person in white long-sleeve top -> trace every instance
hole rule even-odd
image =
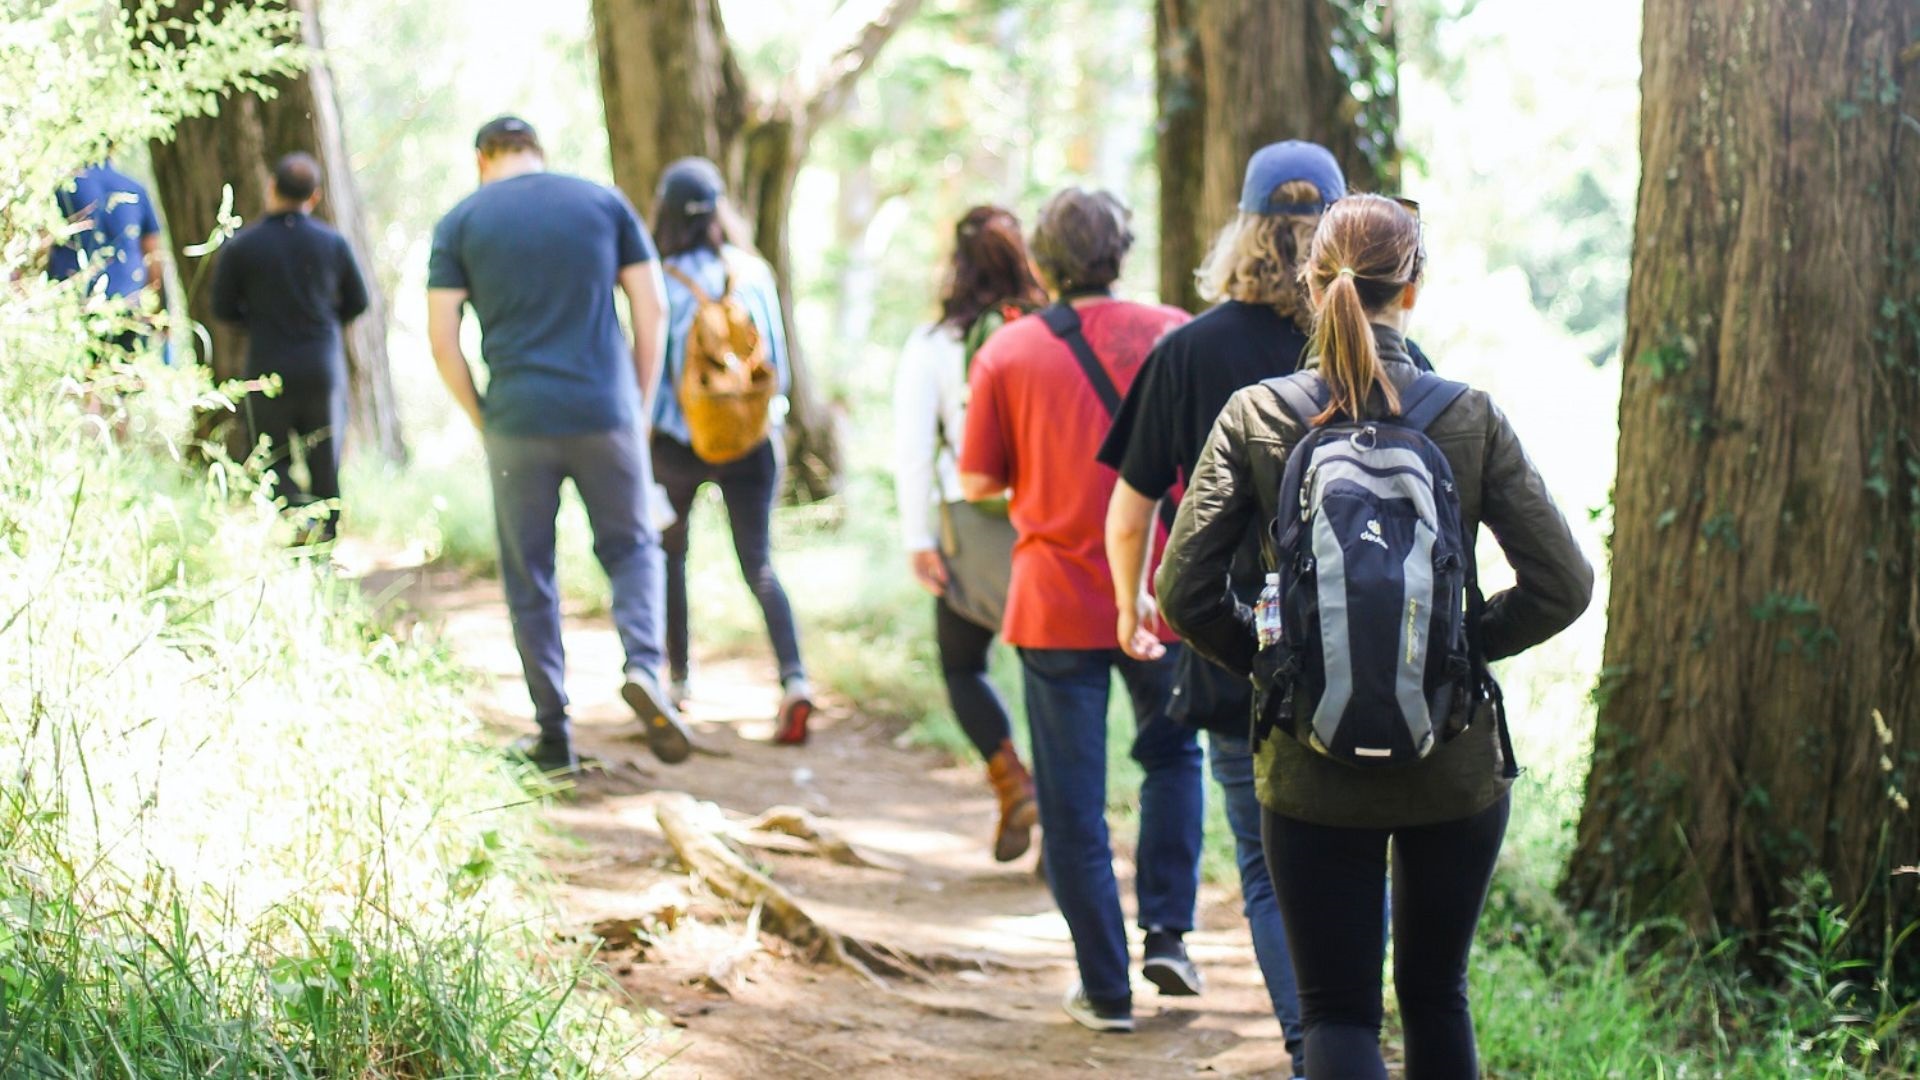
[[[954,249],[942,295],[940,320],[914,331],[903,348],[895,384],[895,482],[902,542],[915,578],[935,598],[935,639],[951,705],[962,729],[983,758],[1000,807],[992,852],[998,861],[1010,861],[1027,852],[1038,816],[1031,778],[1013,746],[1010,713],[987,676],[989,651],[1004,607],[1013,534],[1003,507],[967,503],[960,494],[957,465],[965,418],[969,363],[974,352],[999,326],[1046,303],[1015,215],[994,205],[970,210],[955,226]]]

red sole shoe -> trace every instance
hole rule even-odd
[[[773,741],[780,745],[801,745],[807,742],[810,736],[809,723],[814,707],[812,702],[805,699],[791,703],[780,715]]]

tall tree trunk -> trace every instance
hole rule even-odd
[[[804,498],[821,498],[836,490],[840,471],[840,441],[833,412],[821,399],[798,334],[792,298],[788,222],[794,185],[813,135],[840,110],[852,88],[900,26],[918,9],[921,0],[851,0],[836,10],[780,86],[765,94],[752,89],[732,54],[718,0],[593,0],[593,17],[614,178],[633,203],[646,212],[661,170],[678,156],[699,155],[715,161],[727,175],[733,200],[754,231],[754,245],[773,267],[779,289],[793,371],[788,422],[793,485]]]
[[[1353,0],[1156,0],[1162,225],[1160,275],[1164,300],[1197,310],[1201,302],[1192,286],[1192,273],[1217,232],[1234,216],[1247,159],[1263,145],[1286,139],[1307,139],[1327,145],[1342,165],[1350,190],[1375,190],[1394,179],[1398,169],[1390,132],[1369,132],[1353,90],[1353,79],[1334,62],[1336,29],[1351,39],[1368,32],[1350,12],[1365,5]],[[1366,71],[1375,78],[1368,113],[1389,126],[1397,112],[1391,72]],[[1385,5],[1375,1],[1375,22],[1390,30]],[[1376,51],[1391,63],[1390,43],[1373,42]]]
[[[347,239],[368,283],[369,307],[345,329],[345,345],[350,379],[351,423],[355,438],[370,441],[387,461],[404,462],[406,453],[387,345],[390,312],[372,260],[375,250],[367,223],[330,70],[324,59],[325,47],[317,0],[288,0],[288,6],[302,13],[304,42],[312,58],[303,78],[291,81],[278,97],[264,103],[264,114],[271,127],[267,144],[278,152],[304,147],[319,160],[326,182],[317,215],[335,226]]]
[[[1205,254],[1206,215],[1202,213],[1206,158],[1206,82],[1194,10],[1204,0],[1155,0],[1157,117],[1155,156],[1159,182],[1159,291],[1161,301],[1196,313],[1206,305],[1197,292],[1194,272]]]
[[[1799,874],[1823,872],[1840,903],[1867,905],[1850,947],[1878,952],[1885,932],[1920,918],[1920,883],[1889,868],[1920,861],[1920,829],[1905,800],[1920,797],[1920,242],[1920,136],[1912,118],[1920,11],[1908,0],[1826,0],[1782,6],[1731,0],[1646,0],[1644,22],[1640,193],[1627,319],[1608,631],[1592,772],[1565,890],[1581,907],[1637,919],[1672,914],[1703,930],[1765,931]]]
[[[267,199],[270,163],[281,154],[301,149],[313,154],[323,166],[323,196],[317,216],[334,224],[347,238],[367,278],[371,305],[348,329],[345,340],[350,382],[353,431],[393,461],[406,455],[386,347],[387,308],[370,261],[372,250],[329,72],[324,61],[316,0],[289,0],[302,17],[302,44],[310,51],[307,71],[276,84],[277,95],[266,98],[250,93],[229,95],[216,115],[182,121],[172,140],[151,145],[158,197],[165,213],[173,258],[188,291],[188,314],[205,332],[203,357],[219,379],[238,378],[245,372],[245,334],[212,318],[210,272],[217,255],[193,253],[220,229],[223,189],[232,188],[231,213],[248,219],[259,214]],[[182,18],[223,6],[231,0],[184,0],[173,7]],[[123,0],[132,7],[143,0]]]

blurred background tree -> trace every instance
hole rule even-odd
[[[920,6],[920,0],[860,0],[836,6],[803,44],[794,63],[769,93],[737,63],[718,0],[593,0],[593,18],[614,178],[637,208],[648,214],[660,172],[680,157],[701,156],[716,162],[728,178],[730,198],[752,228],[753,243],[773,267],[788,327],[794,326],[789,230],[795,181],[815,134],[838,114],[880,51]],[[838,432],[815,386],[799,334],[789,330],[789,480],[804,499],[824,498],[836,488],[841,470]]]
[[[174,263],[186,288],[187,314],[203,332],[194,351],[222,379],[244,375],[246,337],[244,330],[211,317],[210,269],[220,240],[239,215],[250,221],[266,205],[272,162],[285,153],[304,150],[319,159],[325,176],[317,216],[338,226],[371,276],[375,254],[325,51],[317,0],[288,0],[300,19],[301,35],[285,46],[307,54],[303,71],[273,81],[266,92],[230,91],[215,114],[183,119],[171,138],[150,146],[156,196],[164,210]],[[406,450],[388,355],[388,310],[378,276],[372,276],[368,310],[347,328],[345,336],[354,432],[389,460],[404,460]],[[184,43],[191,20],[204,12],[218,17],[234,0],[191,0],[173,5],[155,32]],[[229,448],[244,456],[245,434],[234,425],[229,435]],[[130,12],[143,7],[147,0],[122,0]]]
[[[1399,171],[1397,66],[1392,6],[1385,0],[1155,0],[1155,23],[1160,239],[1160,294],[1163,301],[1198,312],[1203,306],[1192,276],[1216,232],[1233,217],[1247,159],[1261,146],[1285,139],[1305,139],[1328,145],[1339,159],[1352,191],[1397,190]]]

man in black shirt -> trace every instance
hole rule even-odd
[[[323,505],[313,538],[331,540],[339,517],[339,449],[347,420],[347,375],[341,327],[368,308],[369,295],[349,244],[339,232],[310,216],[319,201],[320,166],[310,154],[292,153],[277,162],[265,216],[239,231],[221,250],[213,285],[213,312],[220,319],[242,325],[248,335],[246,375],[250,380],[272,375],[280,379],[278,394],[250,393],[245,406],[253,438],[267,440],[266,483],[292,506]],[[305,491],[297,490],[287,472],[294,443],[302,444],[310,481]]]
[[[1308,350],[1312,312],[1296,272],[1324,208],[1345,195],[1345,180],[1332,154],[1314,143],[1286,142],[1265,147],[1250,159],[1236,218],[1222,230],[1197,275],[1202,295],[1217,305],[1160,340],[1131,387],[1097,459],[1121,473],[1109,509],[1105,540],[1120,612],[1117,636],[1130,655],[1154,649],[1157,614],[1145,585],[1145,560],[1157,500],[1176,498],[1195,468],[1217,417],[1233,394],[1259,381],[1295,372]],[[1210,769],[1224,792],[1227,817],[1235,835],[1245,911],[1274,1011],[1297,1069],[1304,1065],[1303,1034],[1289,950],[1260,840],[1260,807],[1253,788],[1249,684],[1198,657],[1184,655],[1171,714],[1208,732]],[[1250,541],[1235,557],[1231,585],[1243,601],[1255,600],[1263,582],[1258,545]]]

